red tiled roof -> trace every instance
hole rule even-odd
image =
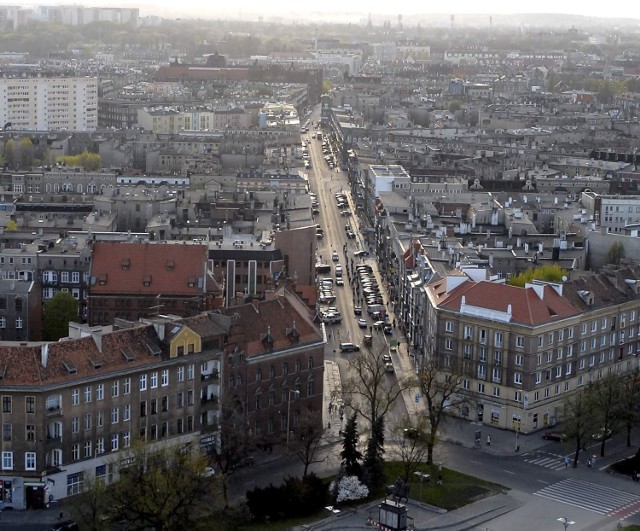
[[[541,299],[533,288],[524,288],[486,281],[476,282],[468,280],[448,293],[445,292],[446,279],[429,287],[440,307],[459,311],[463,295],[465,299],[465,304],[497,311],[506,312],[510,304],[513,322],[536,325],[578,314],[579,312],[568,300],[561,296],[551,286],[544,286],[544,297]]]
[[[164,358],[163,354],[153,355],[152,350],[159,352],[160,344],[152,324],[113,332],[101,336],[101,350],[92,337],[49,343],[46,367],[42,365],[42,346],[14,347],[0,346],[0,368],[5,374],[0,382],[2,386],[45,386],[86,377],[103,375],[112,371],[141,366]],[[123,353],[127,353],[128,359]]]
[[[91,273],[95,280],[90,287],[90,295],[101,294],[109,294],[164,295],[195,296],[203,291],[198,287],[208,255],[207,245],[158,243],[96,242],[93,247]]]
[[[314,342],[322,339],[320,332],[312,323],[309,315],[301,315],[286,297],[278,297],[277,299],[247,304],[227,309],[226,313],[231,317],[231,332],[228,342],[231,349],[236,345],[244,350],[246,357],[262,354],[268,351],[267,347],[263,340],[267,333],[271,335],[273,342],[272,350],[285,349],[295,344],[287,334],[291,332],[295,320],[295,329],[299,335],[299,344]]]

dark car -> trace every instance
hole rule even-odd
[[[369,256],[369,252],[365,250],[358,250],[353,253],[355,257],[364,257]]]
[[[393,329],[391,325],[385,325],[383,329],[384,334],[388,335],[392,335],[393,333]]]
[[[599,441],[603,440],[603,435],[605,440],[611,438],[612,436],[612,431],[611,429],[607,429],[605,434],[605,432],[604,428],[601,428],[600,430],[592,435],[592,439]]]
[[[566,441],[567,437],[564,433],[558,432],[545,432],[542,436],[543,439],[561,442]]]
[[[251,466],[255,464],[255,460],[253,456],[248,455],[241,458],[237,461],[231,466],[231,470],[237,470],[246,467]]]
[[[357,317],[358,316],[362,315],[362,307],[360,306],[355,306],[354,309],[354,313]]]

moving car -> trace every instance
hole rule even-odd
[[[345,352],[356,352],[360,350],[359,346],[349,342],[343,342],[341,343],[340,344],[340,351],[344,353]]]
[[[354,309],[354,315],[358,316],[362,315],[362,307],[360,306],[355,306]]]
[[[599,441],[600,441],[604,438],[604,439],[608,439],[612,437],[612,431],[611,429],[607,429],[605,434],[605,430],[606,429],[602,428],[600,430],[592,435],[592,439]]]
[[[339,256],[337,252],[338,251],[333,251],[332,256],[332,261],[337,262],[339,261]]]
[[[365,250],[358,250],[353,253],[354,256],[359,257],[364,257],[369,256],[369,252]]]
[[[367,328],[368,324],[366,320],[367,319],[359,319],[358,322],[359,327],[362,328]]]
[[[558,432],[545,432],[542,436],[543,439],[548,440],[561,442],[566,441],[567,437],[564,433]]]

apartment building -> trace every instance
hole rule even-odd
[[[10,123],[12,130],[52,131],[59,130],[82,131],[94,131],[97,127],[98,82],[96,77],[35,77],[33,78],[0,78],[0,121],[4,124]]]
[[[117,477],[118,452],[128,447],[134,437],[154,443],[198,444],[206,450],[215,440],[219,403],[222,347],[229,328],[229,318],[216,314],[204,314],[190,320],[176,321],[159,319],[154,322],[108,333],[98,328],[84,330],[78,338],[50,344],[0,347],[0,393],[2,401],[2,431],[0,473],[0,496],[3,506],[16,509],[41,508],[47,503],[81,492],[85,479],[97,479],[109,483]]]
[[[30,280],[4,280],[0,281],[0,341],[36,341],[42,338],[42,308],[39,290],[37,284]]]
[[[234,345],[224,360],[225,394],[230,398],[243,404],[247,417],[247,424],[258,442],[265,445],[282,443],[286,437],[287,429],[294,437],[302,418],[306,416],[316,423],[317,431],[322,430],[322,404],[325,337],[312,322],[310,311],[293,294],[285,293],[271,300],[237,306],[225,312],[232,319],[228,345]]]
[[[207,246],[194,244],[109,242],[95,242],[93,247],[88,300],[88,320],[90,324],[112,324],[116,318],[134,320],[162,313],[185,316],[208,307],[209,301],[207,266]]]
[[[536,281],[522,288],[494,282],[473,280],[465,274],[452,274],[428,286],[425,331],[426,352],[445,372],[450,366],[462,371],[464,379],[458,394],[461,402],[457,409],[458,415],[482,423],[529,433],[554,424],[561,414],[563,401],[574,391],[611,373],[625,373],[637,368],[638,338],[640,331],[640,268],[627,267],[556,284]]]

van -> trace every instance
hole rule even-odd
[[[334,281],[333,282],[333,278],[329,277],[323,277],[325,278],[321,278],[320,281],[323,284],[328,284],[333,285]]]
[[[373,305],[368,305],[367,310],[367,314],[371,315],[375,312],[383,312],[385,308],[385,306],[381,304],[371,304]]]
[[[345,352],[356,352],[360,350],[359,346],[349,342],[341,342],[340,345],[340,351],[344,353]]]

